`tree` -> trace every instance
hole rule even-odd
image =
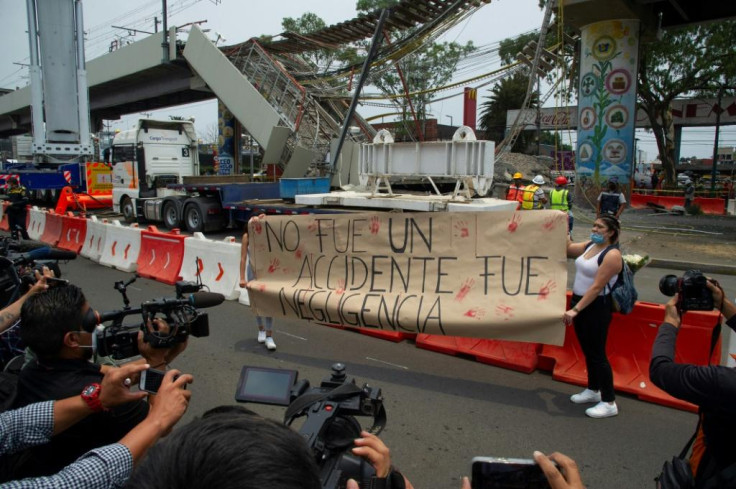
[[[507,115],[507,111],[521,108],[527,91],[528,75],[522,72],[517,72],[511,77],[500,80],[491,90],[487,101],[482,104],[480,118],[479,127],[486,132],[488,138],[498,143],[505,137]],[[527,132],[521,131],[511,151],[520,152],[529,145],[532,139]],[[536,107],[536,94],[532,94],[532,98],[530,102],[530,107]]]
[[[699,25],[673,30],[665,30],[660,40],[640,46],[638,81],[638,99],[640,107],[647,113],[658,147],[667,185],[676,186],[675,151],[675,135],[671,104],[676,97],[691,95],[713,96],[720,86],[736,81],[736,62],[733,55],[733,47],[736,43],[736,21],[722,21],[722,22]]]
[[[455,42],[436,42],[425,44],[395,64],[396,68],[390,68],[377,75],[371,76],[370,82],[383,93],[392,97],[401,114],[400,124],[405,125],[411,118],[409,100],[405,92],[411,94],[411,103],[414,108],[417,120],[426,121],[428,107],[434,97],[433,93],[427,90],[442,86],[451,80],[459,60],[476,49],[472,42],[462,45]],[[366,14],[398,4],[398,0],[357,0],[356,9],[359,14]],[[388,36],[389,42],[394,43],[402,39],[413,35],[418,29],[411,29],[401,32],[396,32]],[[404,81],[401,80],[398,70],[403,73]]]

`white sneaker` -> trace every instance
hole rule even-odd
[[[603,402],[599,402],[599,403],[585,411],[587,416],[594,418],[602,418],[616,416],[618,412],[617,406],[614,401],[613,403]]]
[[[571,402],[578,404],[589,403],[599,403],[601,400],[601,396],[600,392],[594,391],[587,388],[580,393],[572,395],[570,398]]]
[[[264,330],[259,330],[257,339],[259,343],[264,343],[266,340],[266,331]]]
[[[265,342],[265,344],[269,351],[270,350],[274,350],[276,349],[276,345],[272,337],[268,336],[270,337],[266,337]]]

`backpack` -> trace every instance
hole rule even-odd
[[[633,310],[635,303],[638,298],[638,293],[634,285],[634,274],[622,258],[622,268],[615,283],[610,289],[610,296],[612,300],[612,305],[614,311],[624,315],[628,314]],[[598,265],[600,266],[606,254],[613,248],[619,248],[618,243],[608,247],[598,256]]]

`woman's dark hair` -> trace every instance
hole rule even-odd
[[[608,229],[613,232],[611,239],[611,244],[617,243],[619,238],[621,228],[619,220],[615,217],[607,214],[602,215],[597,218],[602,221]]]
[[[613,181],[609,181],[607,186],[609,191],[612,192],[616,192],[618,189],[618,185],[617,183]]]

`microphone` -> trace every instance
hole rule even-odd
[[[224,302],[225,298],[223,294],[210,292],[205,292],[202,291],[190,294],[188,299],[189,303],[196,308],[207,308],[216,306]]]

